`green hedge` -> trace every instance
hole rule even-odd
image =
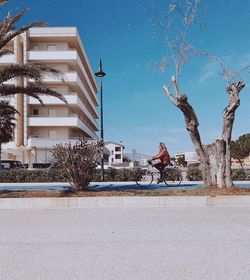
[[[130,181],[135,181],[136,175],[138,174],[139,168],[128,169],[122,168],[124,169],[119,169],[109,168],[111,169],[106,169],[104,172],[104,181],[108,182],[111,181],[121,181],[125,182]],[[96,169],[94,176],[93,181],[98,182],[102,181],[101,180],[101,171],[99,168],[97,171]]]
[[[35,170],[19,169],[14,170],[4,170],[0,171],[0,183],[16,183],[49,182],[67,182],[67,180],[61,175],[61,171],[57,170],[58,169]],[[135,168],[133,169],[109,169],[105,170],[105,176],[104,181],[134,181],[137,173],[139,169]],[[94,177],[91,181],[97,181],[95,182],[101,181],[101,170],[95,170]]]
[[[240,180],[238,181],[250,180],[250,172],[249,170],[239,169],[233,169],[232,172],[232,176],[233,180],[237,180],[235,181]]]
[[[0,171],[0,183],[26,183],[31,182],[29,183],[36,182],[66,182],[64,178],[59,174],[61,173],[55,170],[51,171],[45,170],[33,170],[17,169],[15,170],[4,170]]]
[[[186,176],[189,181],[199,181],[203,180],[202,178],[202,174],[200,168],[196,165],[191,165],[189,166],[188,167],[187,174]]]
[[[200,168],[198,166],[194,166],[190,165],[188,168],[187,175],[187,179],[191,181],[198,181],[202,180],[202,176]],[[243,181],[246,180],[250,180],[250,170],[238,169],[233,169],[232,172],[232,179],[235,180]]]

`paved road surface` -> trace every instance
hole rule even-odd
[[[250,208],[120,208],[65,210],[25,210],[19,211],[0,210],[0,280],[51,280],[55,279],[66,280],[124,280],[169,280],[173,279],[180,280],[250,280]]]

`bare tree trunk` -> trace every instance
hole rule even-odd
[[[168,87],[164,86],[164,89],[168,97],[173,104],[183,112],[187,131],[188,131],[199,160],[205,187],[233,187],[231,169],[231,165],[230,144],[235,112],[240,103],[239,96],[240,91],[244,88],[243,82],[239,82],[236,84],[232,84],[226,89],[230,96],[228,105],[225,109],[222,139],[218,139],[213,143],[209,145],[203,146],[201,140],[198,128],[199,124],[197,117],[192,106],[188,103],[188,99],[186,95],[180,95],[176,81],[173,76],[172,79],[176,93],[176,98],[171,94]]]
[[[199,124],[198,119],[192,107],[188,102],[188,99],[186,95],[180,95],[176,82],[174,78],[173,79],[172,77],[175,88],[176,94],[176,98],[173,97],[168,88],[169,87],[164,87],[164,89],[168,97],[173,104],[183,112],[184,117],[186,125],[186,128],[190,136],[192,142],[195,148],[200,163],[202,175],[204,181],[204,185],[205,187],[209,187],[212,185],[212,181],[210,169],[210,165],[209,158],[208,154],[204,148],[201,141],[200,134],[198,128]]]
[[[213,143],[211,144],[206,146],[207,152],[209,157],[210,167],[211,178],[212,182],[212,186],[215,186],[220,188],[224,187],[226,183],[225,182],[225,143],[223,139],[218,139]]]
[[[245,86],[245,84],[241,81],[239,81],[239,82],[231,84],[227,89],[227,91],[229,95],[229,102],[227,107],[225,108],[224,113],[224,121],[222,133],[222,137],[225,142],[226,149],[225,154],[225,183],[226,187],[233,187],[232,177],[231,164],[231,157],[230,148],[231,140],[233,125],[235,117],[235,112],[239,106],[240,104],[240,100],[239,96],[240,92]]]

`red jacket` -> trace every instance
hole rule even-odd
[[[160,159],[161,163],[165,165],[169,164],[170,162],[170,156],[167,150],[168,149],[161,149],[159,153],[160,154],[158,154],[152,158],[155,159]]]

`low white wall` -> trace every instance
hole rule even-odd
[[[0,209],[4,210],[9,209],[60,209],[91,208],[105,208],[128,207],[142,208],[145,207],[250,207],[250,196],[219,196],[215,197],[197,196],[171,196],[169,197],[81,197],[59,198],[4,198],[0,199]]]

